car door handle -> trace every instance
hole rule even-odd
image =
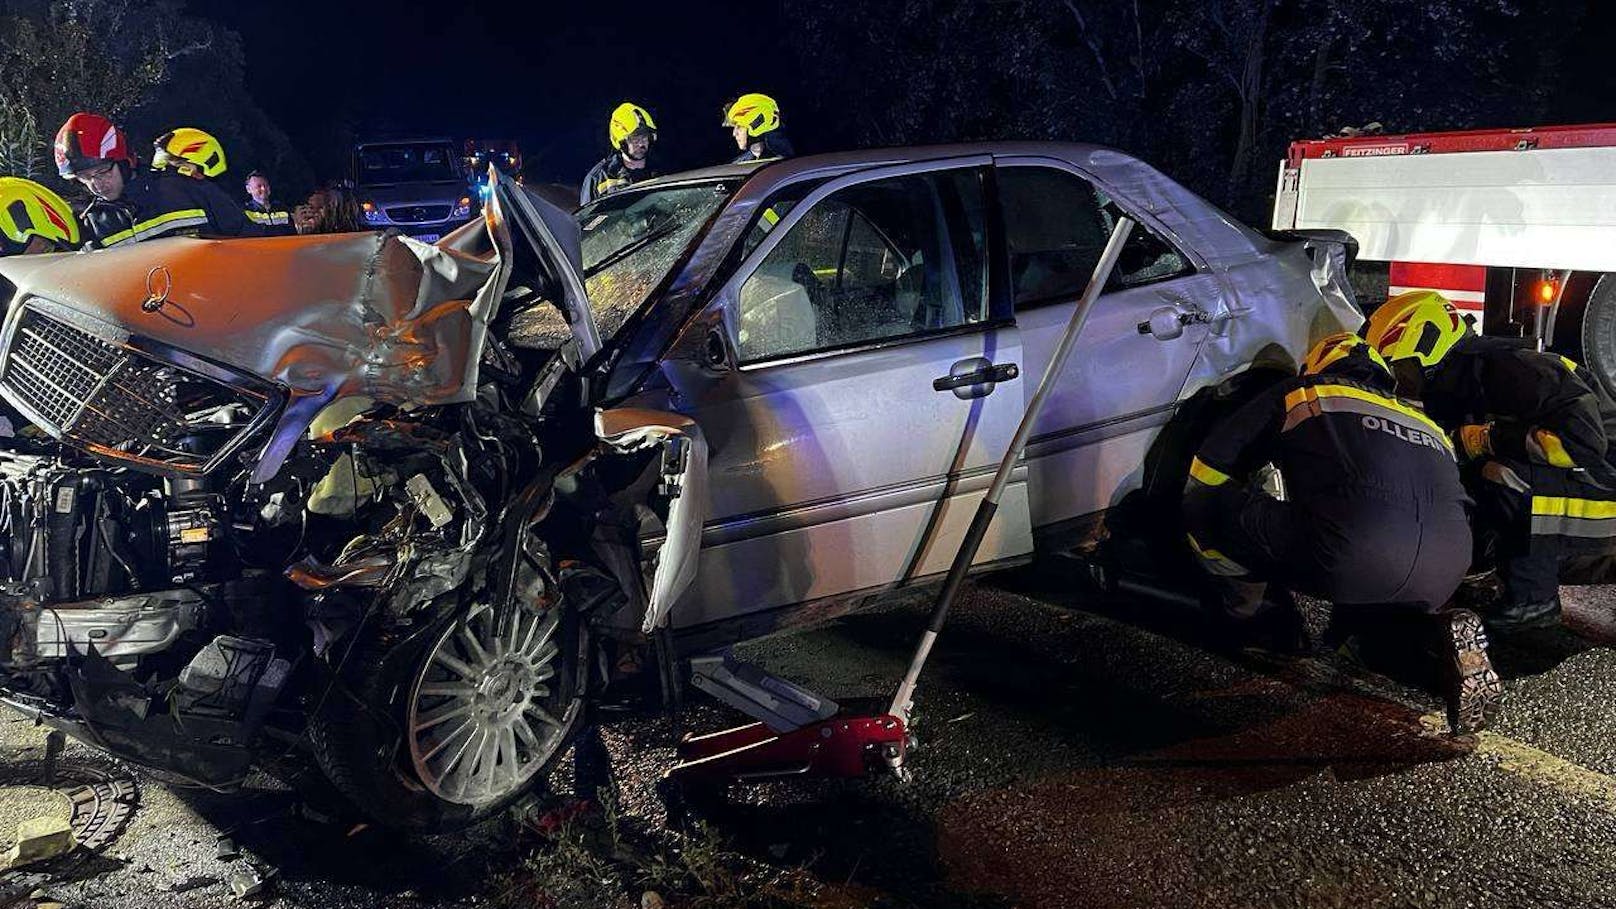
[[[982,365],[965,372],[956,372],[933,380],[934,391],[947,391],[979,385],[986,385],[1016,379],[1019,375],[1019,367],[1016,363],[992,364],[984,361]]]

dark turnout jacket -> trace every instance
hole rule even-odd
[[[292,222],[290,212],[283,207],[273,202],[263,206],[250,196],[242,207],[246,218],[261,229],[265,235],[280,236],[296,234],[295,228]]]
[[[598,162],[586,175],[580,190],[580,206],[586,205],[603,196],[656,176],[655,171],[649,166],[633,169],[627,167],[619,153],[615,152]]]
[[[263,236],[265,231],[248,220],[242,208],[224,191],[212,183],[168,173],[136,172],[127,179],[122,197],[115,201],[96,199],[79,215],[82,228],[96,247],[109,248],[129,243],[176,235],[218,237]]]
[[[1563,538],[1602,547],[1616,534],[1616,456],[1610,441],[1616,434],[1616,406],[1587,371],[1566,357],[1521,347],[1503,339],[1468,337],[1457,343],[1426,380],[1423,396],[1428,414],[1452,433],[1467,425],[1491,424],[1489,460],[1508,468],[1507,472],[1483,466],[1482,476],[1528,499],[1531,536]]]

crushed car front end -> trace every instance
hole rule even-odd
[[[235,241],[169,240],[116,251],[0,261],[9,306],[0,342],[0,394],[20,432],[0,457],[0,701],[126,759],[195,784],[228,789],[266,761],[308,760],[374,818],[408,828],[443,829],[482,818],[518,797],[560,753],[584,720],[595,615],[643,615],[650,604],[677,596],[693,564],[675,551],[643,565],[632,530],[614,544],[610,526],[633,526],[638,511],[662,516],[676,541],[692,537],[681,490],[700,489],[704,446],[690,421],[650,412],[594,414],[580,389],[578,347],[595,338],[587,309],[560,317],[576,330],[546,347],[505,343],[513,316],[568,305],[564,283],[577,284],[576,237],[555,237],[571,220],[506,181],[498,183],[489,216],[432,246],[389,233]]]

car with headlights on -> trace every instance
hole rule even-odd
[[[391,228],[430,243],[470,220],[476,201],[455,143],[446,138],[364,142],[356,145],[353,154],[353,181],[366,225],[378,229]]]

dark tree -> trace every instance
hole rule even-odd
[[[229,182],[255,168],[270,170],[284,183],[311,183],[306,165],[279,128],[268,119],[244,89],[243,57],[239,37],[214,23],[186,14],[179,0],[0,0],[0,172],[54,180],[49,144],[58,126],[75,110],[97,111],[112,117],[129,131],[136,154],[149,159],[151,141],[174,126],[196,126],[214,133],[223,142],[230,165]]]
[[[873,145],[997,138],[1059,138],[1115,145],[1145,157],[1251,220],[1265,221],[1275,166],[1287,142],[1377,121],[1393,132],[1539,123],[1559,64],[1559,50],[1585,13],[1579,0],[1545,0],[1526,10],[1513,0],[993,0],[884,0],[824,3],[811,0],[782,0],[806,80],[826,102],[816,119],[837,124],[824,144]]]

